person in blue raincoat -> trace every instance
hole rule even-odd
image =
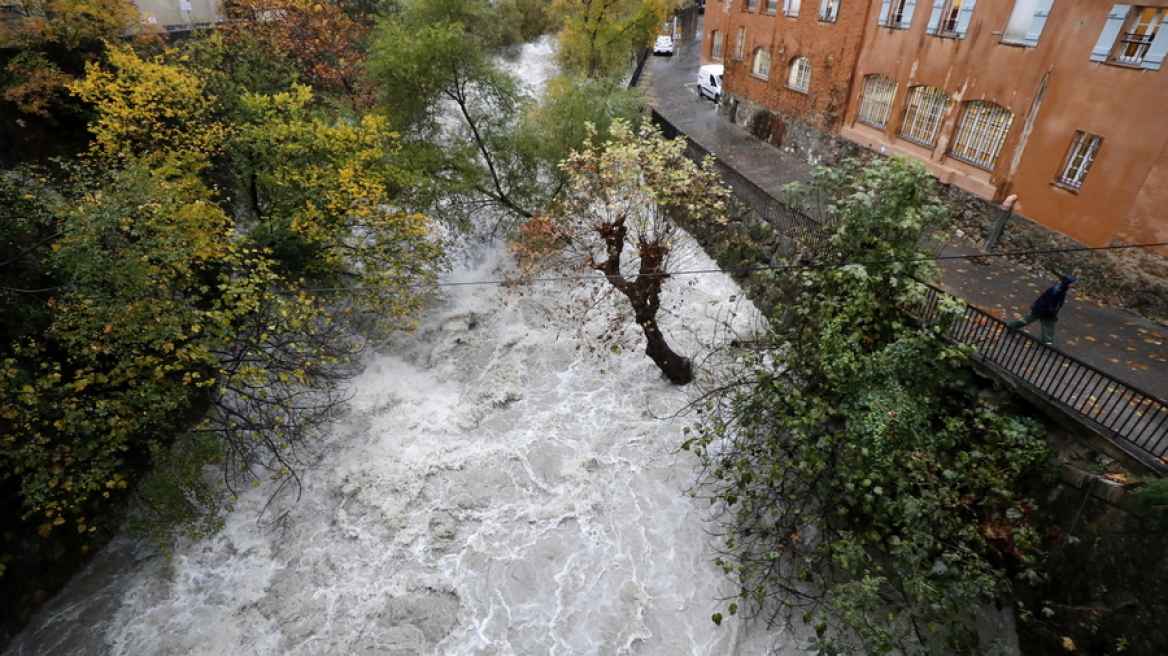
[[[1046,345],[1051,345],[1053,341],[1055,326],[1058,319],[1058,315],[1065,302],[1069,288],[1077,281],[1076,277],[1070,274],[1066,274],[1061,277],[1060,281],[1042,293],[1031,306],[1029,315],[1012,321],[1007,325],[1011,328],[1021,328],[1037,320],[1041,320],[1041,341]]]

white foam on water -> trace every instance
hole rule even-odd
[[[694,463],[679,448],[684,420],[667,418],[686,401],[686,391],[668,384],[638,348],[601,359],[584,354],[576,334],[544,328],[547,317],[567,301],[566,284],[544,284],[517,295],[496,286],[454,286],[414,332],[373,357],[354,384],[351,408],[325,440],[319,464],[304,473],[304,495],[280,527],[256,524],[269,490],[248,490],[220,535],[180,546],[171,560],[123,545],[102,556],[19,639],[11,653],[170,654],[644,654],[649,655],[802,653],[795,640],[775,633],[746,634],[737,619],[716,627],[709,618],[733,588],[713,561],[700,503],[684,494],[692,480]],[[693,354],[693,336],[712,332],[709,306],[738,292],[730,280],[720,274],[668,282],[675,311],[663,324],[677,350]],[[500,248],[477,268],[452,274],[450,281],[499,280],[511,273]],[[102,590],[104,610],[91,608],[71,590]],[[716,268],[692,248],[682,268]],[[136,552],[140,559],[134,567],[124,563]]]
[[[569,285],[544,283],[517,295],[497,286],[451,286],[413,334],[398,336],[372,357],[355,383],[350,408],[322,443],[319,463],[303,473],[304,495],[278,527],[257,524],[270,490],[263,488],[243,493],[219,535],[179,545],[170,560],[145,545],[116,540],[31,622],[7,654],[255,655],[386,654],[397,655],[741,655],[804,654],[800,641],[780,631],[748,630],[735,618],[715,627],[710,617],[735,590],[714,562],[701,503],[687,496],[696,464],[679,447],[685,420],[668,418],[687,401],[685,389],[669,385],[638,347],[597,360],[571,330],[557,331],[544,325],[568,301]],[[718,274],[672,278],[666,285],[662,326],[676,351],[694,356],[713,332],[713,317],[738,290],[728,277]],[[481,254],[456,257],[463,264],[446,281],[498,280],[513,274],[501,246]],[[551,40],[525,47],[518,73],[536,88],[551,74]],[[690,242],[673,269],[715,269],[715,265]]]

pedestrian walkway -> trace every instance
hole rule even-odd
[[[672,58],[652,58],[641,80],[651,106],[681,132],[753,184],[779,198],[784,184],[809,180],[812,164],[750,136],[747,132],[716,113],[714,103],[697,95],[695,89],[701,40],[681,44]],[[1054,345],[1058,352],[1042,358],[1066,362],[1062,354],[1091,366],[1104,376],[1119,381],[1163,407],[1168,395],[1168,329],[1118,308],[1103,305],[1073,292],[1060,315]],[[938,252],[942,288],[990,317],[1005,321],[1027,314],[1030,303],[1057,279],[1037,276],[1004,258],[988,256],[980,251],[980,246],[961,235],[952,235],[953,241]],[[1023,342],[1036,354],[1042,350],[1035,341],[1004,328],[1001,334]],[[1063,391],[1089,405],[1097,402],[1096,394],[1077,389]],[[1163,437],[1168,452],[1168,423],[1157,425],[1157,442]],[[1140,405],[1129,412],[1135,420],[1147,416],[1146,407]],[[1079,378],[1058,381],[1063,387],[1083,384]],[[1037,337],[1038,323],[1018,332]],[[1069,407],[1090,417],[1089,412],[1077,404]],[[1108,401],[1109,411],[1115,411],[1115,401]],[[1025,381],[1024,371],[1014,373]],[[1033,369],[1030,363],[1021,368]]]

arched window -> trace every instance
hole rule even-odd
[[[900,131],[900,136],[908,140],[927,146],[932,147],[936,145],[937,134],[948,100],[947,95],[939,89],[926,86],[912,87]]]
[[[711,58],[717,60],[721,60],[723,55],[723,32],[716,30],[712,32]]]
[[[796,90],[804,92],[808,92],[811,73],[811,63],[808,58],[801,56],[797,56],[790,63],[788,74],[787,85]]]
[[[857,117],[857,121],[879,128],[886,128],[897,89],[897,83],[889,77],[878,74],[874,74],[865,76],[865,84]]]
[[[752,69],[752,73],[757,76],[765,78],[769,76],[770,64],[771,58],[769,50],[763,46],[755,50]]]
[[[949,154],[954,157],[988,169],[993,168],[999,156],[1013,120],[1013,113],[1006,108],[988,101],[972,101],[967,103]]]

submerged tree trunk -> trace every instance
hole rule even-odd
[[[673,384],[678,385],[684,385],[692,382],[693,378],[692,364],[689,358],[676,354],[668,344],[655,319],[651,319],[640,323],[647,341],[646,353]]]
[[[626,277],[620,273],[621,256],[624,250],[628,229],[624,221],[620,220],[598,226],[598,231],[606,245],[605,260],[593,263],[592,267],[608,276],[608,282],[627,298],[633,308],[635,320],[642,329],[647,341],[646,353],[673,384],[684,385],[693,381],[692,364],[689,359],[679,355],[671,349],[659,327],[656,316],[660,306],[660,291],[665,281],[669,276],[665,271],[664,264],[669,248],[661,243],[640,241],[637,245],[639,253],[639,275]]]

